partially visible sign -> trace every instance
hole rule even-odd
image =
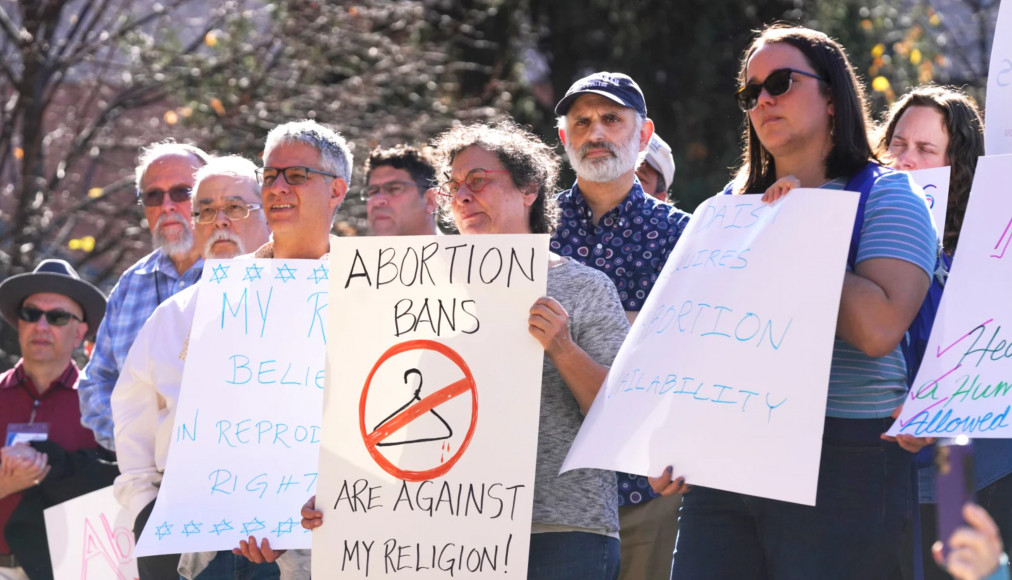
[[[988,156],[997,155],[1012,154],[1012,0],[1006,0],[1000,4],[994,35],[988,76],[986,98],[985,151]]]
[[[55,580],[134,580],[139,577],[134,552],[133,524],[127,511],[117,501],[110,486],[73,499],[45,510],[44,514],[49,547]]]
[[[950,167],[944,167],[915,170],[909,172],[914,181],[923,189],[927,205],[931,211],[939,240],[943,237],[947,212],[950,176]]]

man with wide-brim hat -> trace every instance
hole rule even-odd
[[[33,272],[13,276],[0,283],[0,315],[17,330],[22,357],[12,369],[0,375],[0,434],[4,439],[0,455],[0,527],[5,527],[22,500],[37,487],[46,485],[55,456],[97,448],[93,433],[82,425],[77,391],[78,369],[71,356],[86,336],[93,336],[105,312],[106,299],[98,289],[82,279],[66,261],[52,259],[41,262]],[[48,553],[40,554],[45,548],[24,553],[9,545],[4,535],[0,533],[0,579],[39,577],[38,566],[50,567]]]

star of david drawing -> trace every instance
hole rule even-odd
[[[284,534],[288,533],[292,533],[293,528],[297,522],[292,518],[290,517],[286,520],[278,522],[278,527],[271,531],[278,537]]]
[[[326,265],[321,265],[313,269],[313,273],[307,277],[307,280],[311,280],[317,284],[322,281],[328,280],[329,279],[328,275],[329,271]]]
[[[157,527],[155,533],[158,539],[162,539],[164,536],[171,535],[171,528],[174,526],[166,523],[168,522],[164,522]]]
[[[200,526],[202,526],[202,523],[195,523],[192,519],[189,523],[185,524],[182,533],[188,537],[193,534],[199,534],[201,530],[200,531]]]
[[[275,278],[287,283],[287,281],[295,279],[296,270],[291,268],[286,264],[277,269],[277,274]]]
[[[246,272],[241,281],[253,281],[258,280],[262,278],[261,273],[264,268],[261,266],[254,264],[246,267]]]
[[[248,536],[255,532],[263,529],[266,527],[264,522],[255,517],[254,517],[252,521],[243,523],[243,535]]]
[[[213,276],[210,281],[220,283],[227,279],[227,272],[230,266],[222,264],[218,264],[212,268],[212,272]]]
[[[224,519],[219,523],[213,524],[214,528],[212,532],[220,536],[221,532],[232,530],[234,529],[230,522]]]

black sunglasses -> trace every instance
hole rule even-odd
[[[32,307],[20,307],[18,313],[20,319],[26,322],[33,323],[37,323],[44,314],[48,323],[54,326],[65,326],[73,319],[83,323],[83,320],[72,313],[57,309],[45,311]]]
[[[171,188],[167,191],[157,188],[152,189],[145,192],[138,191],[138,203],[147,207],[156,207],[162,205],[166,193],[168,194],[171,201],[177,203],[181,203],[190,199],[192,194],[192,189],[190,186],[180,185]]]
[[[749,112],[757,106],[759,96],[764,88],[770,96],[775,97],[785,94],[792,86],[792,74],[798,74],[819,80],[828,83],[826,79],[816,74],[791,68],[783,68],[772,71],[761,83],[750,83],[738,89],[736,96],[738,104],[742,111]]]

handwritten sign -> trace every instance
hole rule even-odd
[[[798,189],[774,205],[762,204],[759,195],[715,196],[699,206],[651,292],[590,411],[562,469],[585,467],[657,475],[670,464],[691,483],[814,506],[835,325],[857,196],[849,192]]]
[[[482,235],[342,238],[331,251],[330,334],[317,507],[324,512],[324,525],[313,532],[313,578],[365,578],[397,574],[412,578],[485,577],[525,578],[533,501],[543,349],[527,330],[530,306],[546,292],[547,235]]]
[[[916,170],[909,172],[915,183],[921,186],[924,191],[926,203],[931,211],[939,239],[943,237],[944,232],[948,201],[950,174],[950,166]]]
[[[45,510],[44,514],[48,542],[55,580],[135,580],[138,574],[134,551],[133,523],[126,509],[119,505],[110,486],[76,498]]]
[[[986,104],[987,120],[985,128],[985,150],[988,156],[1012,154],[1012,79],[1012,2],[1006,0],[1000,4],[994,35],[987,83]]]
[[[960,434],[980,438],[1012,438],[1012,345],[1012,308],[1007,297],[1007,289],[1012,282],[1012,199],[1008,196],[1007,185],[1012,177],[1012,155],[981,157],[978,163],[958,247],[923,360],[899,418],[890,429],[889,434],[902,433],[927,437],[953,437]]]
[[[309,548],[310,536],[299,524],[299,508],[315,492],[321,427],[320,420],[324,385],[329,266],[322,260],[237,260],[206,262],[189,342],[174,430],[158,501],[136,548],[139,555],[231,549],[248,536],[267,537],[276,548]]]

